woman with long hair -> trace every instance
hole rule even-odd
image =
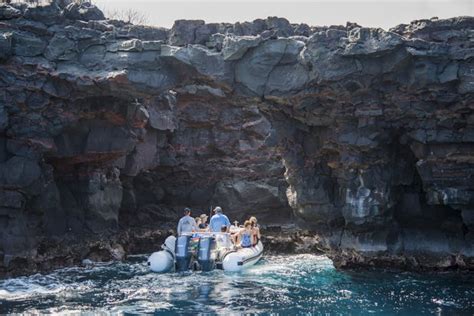
[[[260,239],[261,238],[259,226],[257,222],[257,220],[255,216],[251,216],[249,220],[251,222],[252,236],[253,237],[252,239],[253,245],[256,245]]]

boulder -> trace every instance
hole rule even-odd
[[[46,5],[28,6],[24,14],[25,18],[43,23],[49,26],[58,23],[62,22],[63,19],[61,13],[61,8],[57,5],[55,1],[54,1]]]
[[[206,23],[202,20],[176,20],[173,25],[171,29],[168,41],[169,44],[175,46],[183,46],[187,44],[191,44],[195,43],[196,36],[195,33],[198,27],[202,26]]]
[[[387,32],[382,29],[374,29],[361,27],[351,29],[348,36],[349,42],[344,51],[344,55],[351,55],[349,56],[358,55],[380,55],[394,49],[403,43],[401,36],[395,33]]]
[[[218,31],[219,25],[217,23],[213,23],[209,24],[199,25],[195,31],[195,37],[193,43],[198,44],[204,45],[205,43],[209,41],[211,34],[217,33]]]
[[[291,65],[284,65],[275,67],[270,74],[267,82],[265,88],[264,92],[265,96],[269,95],[273,95],[280,96],[290,93],[295,93],[302,90],[305,86],[309,79],[309,74],[308,69],[303,65],[298,63]]]
[[[268,17],[266,20],[266,24],[268,29],[271,30],[276,30],[276,35],[280,37],[288,37],[294,35],[294,31],[293,28],[287,19],[279,17]]]
[[[216,51],[220,51],[222,50],[224,39],[227,37],[223,34],[217,33],[216,34],[212,34],[209,39],[205,44],[208,48],[218,50]]]
[[[220,53],[213,52],[200,45],[189,45],[186,47],[179,47],[163,45],[161,49],[161,56],[167,59],[173,59],[193,67],[198,72],[203,75],[212,77],[218,80],[221,80],[225,82],[232,82],[233,77],[232,66],[224,61]]]
[[[237,37],[233,36],[226,36],[223,41],[222,46],[222,51],[224,60],[236,60],[241,58],[248,50],[250,48],[258,46],[262,40],[260,36],[241,36]]]
[[[1,183],[5,186],[15,188],[25,188],[33,184],[41,175],[41,169],[39,165],[35,161],[22,157],[18,156],[14,156],[8,160],[4,163],[0,164]]]
[[[7,20],[17,18],[21,16],[21,11],[9,5],[5,4],[0,4],[0,20]]]
[[[459,67],[457,63],[451,63],[447,65],[446,65],[442,71],[438,74],[438,78],[439,82],[443,84],[448,82],[452,82],[453,81],[458,80],[458,73]]]
[[[267,29],[267,25],[265,20],[261,19],[257,19],[251,22],[238,22],[234,24],[232,30],[231,34],[232,33],[239,36],[257,35],[260,34]]]
[[[76,44],[65,36],[64,35],[56,34],[50,41],[46,49],[44,54],[47,59],[52,60],[69,60],[77,58],[77,53]]]
[[[347,39],[347,32],[335,29],[328,29],[327,31],[314,33],[307,41],[305,49],[301,51],[301,62],[307,66],[310,70],[310,80],[315,80],[316,82],[331,81],[338,80],[356,72],[361,71],[354,59],[341,57],[340,46],[345,47]]]
[[[24,19],[20,19],[15,23],[19,30],[32,33],[39,36],[52,36],[52,34],[48,26],[40,21],[36,21]]]
[[[44,94],[40,93],[31,93],[27,98],[26,102],[28,106],[29,107],[33,110],[38,110],[42,109],[47,106],[49,102],[49,98]]]
[[[18,56],[29,57],[37,56],[43,54],[46,47],[46,43],[41,39],[37,37],[24,32],[14,32],[13,35],[13,42],[12,40],[13,50],[14,54]]]
[[[253,93],[260,96],[264,93],[268,77],[271,72],[284,56],[288,41],[285,39],[280,39],[276,40],[269,40],[262,43],[243,58],[236,64],[235,79],[238,83],[240,83]]]
[[[85,2],[79,3],[73,2],[65,8],[63,13],[66,18],[73,20],[80,20],[84,21],[97,20],[105,20],[105,17],[102,11],[95,6],[89,2]]]
[[[93,45],[95,46],[91,46],[84,51],[81,56],[79,60],[82,64],[88,67],[92,67],[96,65],[102,64],[104,59],[106,48],[104,45]]]
[[[311,35],[312,31],[311,32],[311,27],[306,24],[299,24],[294,27],[294,32],[295,36],[301,36],[308,37]]]

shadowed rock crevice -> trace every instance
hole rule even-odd
[[[101,12],[92,5],[50,6],[0,5],[0,243],[1,273],[32,271],[46,265],[72,264],[92,253],[96,258],[104,251],[83,249],[97,246],[89,239],[113,238],[103,249],[119,249],[120,238],[133,245],[133,238],[158,240],[154,233],[143,233],[140,229],[169,229],[186,205],[206,214],[210,206],[221,205],[229,216],[240,221],[252,214],[268,226],[296,225],[316,231],[317,249],[325,249],[339,267],[380,265],[419,269],[473,268],[474,190],[473,186],[474,90],[472,31],[474,20],[470,17],[413,21],[387,30],[362,27],[351,22],[344,26],[313,27],[274,17],[235,24],[179,20],[170,30],[105,20]],[[50,245],[73,242],[77,244],[74,260],[65,259],[70,247],[55,248]]]

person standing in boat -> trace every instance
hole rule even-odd
[[[222,209],[222,208],[218,206],[214,210],[215,215],[212,216],[209,224],[211,233],[212,232],[221,232],[221,227],[225,225],[227,227],[226,232],[228,232],[231,224],[227,216],[223,214]]]
[[[184,208],[184,216],[179,220],[177,230],[177,235],[179,236],[187,233],[191,233],[197,231],[197,227],[195,219],[190,216],[191,212],[192,211],[188,208]]]

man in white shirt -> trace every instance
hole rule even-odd
[[[190,208],[185,208],[184,211],[184,216],[179,220],[177,230],[177,235],[179,236],[183,234],[190,233],[197,231],[197,227],[195,219],[190,216],[191,212]]]
[[[227,233],[227,226],[225,225],[224,224],[221,228],[221,233],[217,233],[216,236],[216,242],[218,247],[221,248],[231,249],[234,246],[231,240],[230,235],[231,234]]]

